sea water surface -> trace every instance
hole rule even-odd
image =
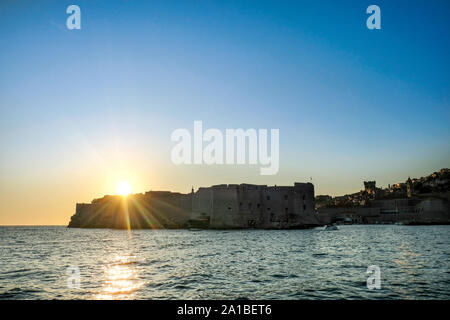
[[[450,226],[351,225],[339,227],[338,231],[308,230],[247,230],[233,231],[145,230],[71,229],[63,227],[0,227],[0,299],[450,299]],[[366,285],[367,267],[375,264],[381,269],[381,289],[369,290]],[[79,289],[72,278],[79,269]]]

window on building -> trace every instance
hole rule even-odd
[[[252,207],[252,203],[248,203],[248,209],[251,209]]]
[[[270,200],[270,196],[267,196],[266,199],[269,200]]]
[[[303,204],[303,210],[306,210],[306,206],[307,205]]]
[[[258,203],[257,206],[258,210],[260,207],[260,203]]]
[[[233,208],[229,207],[228,206],[228,210],[231,210]]]
[[[284,199],[287,200],[288,200],[288,195],[284,195]]]
[[[303,194],[303,200],[305,200],[305,194]]]

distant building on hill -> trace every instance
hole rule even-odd
[[[323,223],[341,222],[354,223],[390,223],[419,224],[450,224],[450,169],[443,169],[426,177],[415,179],[408,178],[406,182],[394,184],[385,189],[377,188],[375,181],[364,181],[364,190],[353,194],[333,198],[317,207],[319,219]]]

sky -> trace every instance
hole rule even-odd
[[[191,188],[226,183],[248,183],[291,186],[295,182],[314,182],[316,194],[342,195],[362,190],[364,180],[376,180],[378,187],[404,181],[409,177],[420,177],[450,166],[450,58],[450,1],[269,1],[30,1],[0,1],[0,225],[66,225],[75,210],[75,204],[114,193],[118,181],[129,181],[134,192],[157,190],[190,192]],[[275,128],[280,132],[280,167],[277,175],[261,176],[257,165],[174,165],[169,157],[174,144],[169,137],[177,127],[193,131],[194,120],[202,120],[204,129]],[[81,30],[68,30],[66,8],[73,3],[81,8]],[[381,8],[381,30],[368,30],[366,8],[373,3]]]

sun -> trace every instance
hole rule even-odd
[[[120,181],[116,186],[116,190],[117,194],[124,196],[126,196],[130,194],[131,192],[131,186],[128,182],[124,181]]]

